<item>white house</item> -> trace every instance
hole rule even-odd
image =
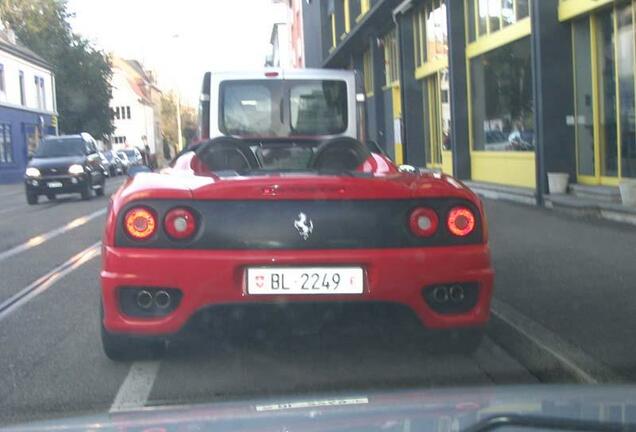
[[[39,56],[19,43],[11,31],[0,30],[0,183],[20,181],[23,176],[29,153],[35,150],[40,139],[44,135],[57,133],[57,120],[55,90],[55,80],[49,64]]]
[[[115,130],[111,138],[111,144],[114,149],[129,147],[135,147],[141,150],[148,146],[152,155],[161,149],[160,121],[159,117],[160,109],[156,106],[157,100],[156,96],[160,91],[154,82],[152,75],[145,71],[139,62],[135,60],[124,60],[113,56],[112,97],[110,105],[112,110]]]

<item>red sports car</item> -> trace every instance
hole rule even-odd
[[[323,142],[301,139],[242,139],[223,137],[201,143],[179,156],[169,174],[142,173],[129,180],[112,198],[103,243],[102,295],[103,305],[102,339],[106,355],[117,360],[133,351],[159,344],[162,338],[175,334],[199,314],[210,313],[218,305],[302,303],[307,302],[385,302],[408,306],[425,328],[463,330],[470,336],[457,340],[467,351],[477,346],[480,331],[488,320],[493,281],[484,211],[476,195],[452,177],[433,172],[401,172],[383,155],[374,153],[354,138],[340,137]]]

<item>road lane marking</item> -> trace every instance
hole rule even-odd
[[[28,250],[40,245],[47,241],[81,226],[84,225],[90,221],[105,214],[108,209],[104,208],[90,214],[77,218],[66,224],[60,227],[39,235],[35,236],[23,243],[0,253],[0,262]]]
[[[0,321],[1,321],[32,299],[45,291],[68,274],[72,272],[87,262],[100,255],[101,251],[100,248],[101,242],[97,242],[75,255],[65,262],[58,266],[0,304]]]
[[[561,368],[575,377],[578,381],[588,384],[596,384],[610,382],[618,383],[626,381],[607,366],[592,357],[573,344],[565,340],[539,323],[527,317],[513,307],[496,299],[492,299],[491,312],[509,326],[528,342],[548,356],[558,362]]]
[[[114,400],[109,412],[113,413],[140,409],[145,406],[151,391],[160,366],[160,361],[140,361],[133,363]]]

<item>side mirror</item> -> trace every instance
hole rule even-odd
[[[416,174],[417,172],[417,168],[413,167],[415,166],[403,164],[398,167],[398,171],[402,173],[412,174]]]
[[[128,170],[128,176],[131,177],[131,178],[140,173],[147,173],[152,172],[150,168],[144,165],[137,165],[135,166],[131,166]]]

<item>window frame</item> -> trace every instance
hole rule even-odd
[[[25,80],[25,76],[24,71],[20,70],[19,73],[19,82],[20,98],[20,102],[21,106],[26,106],[26,97]]]

